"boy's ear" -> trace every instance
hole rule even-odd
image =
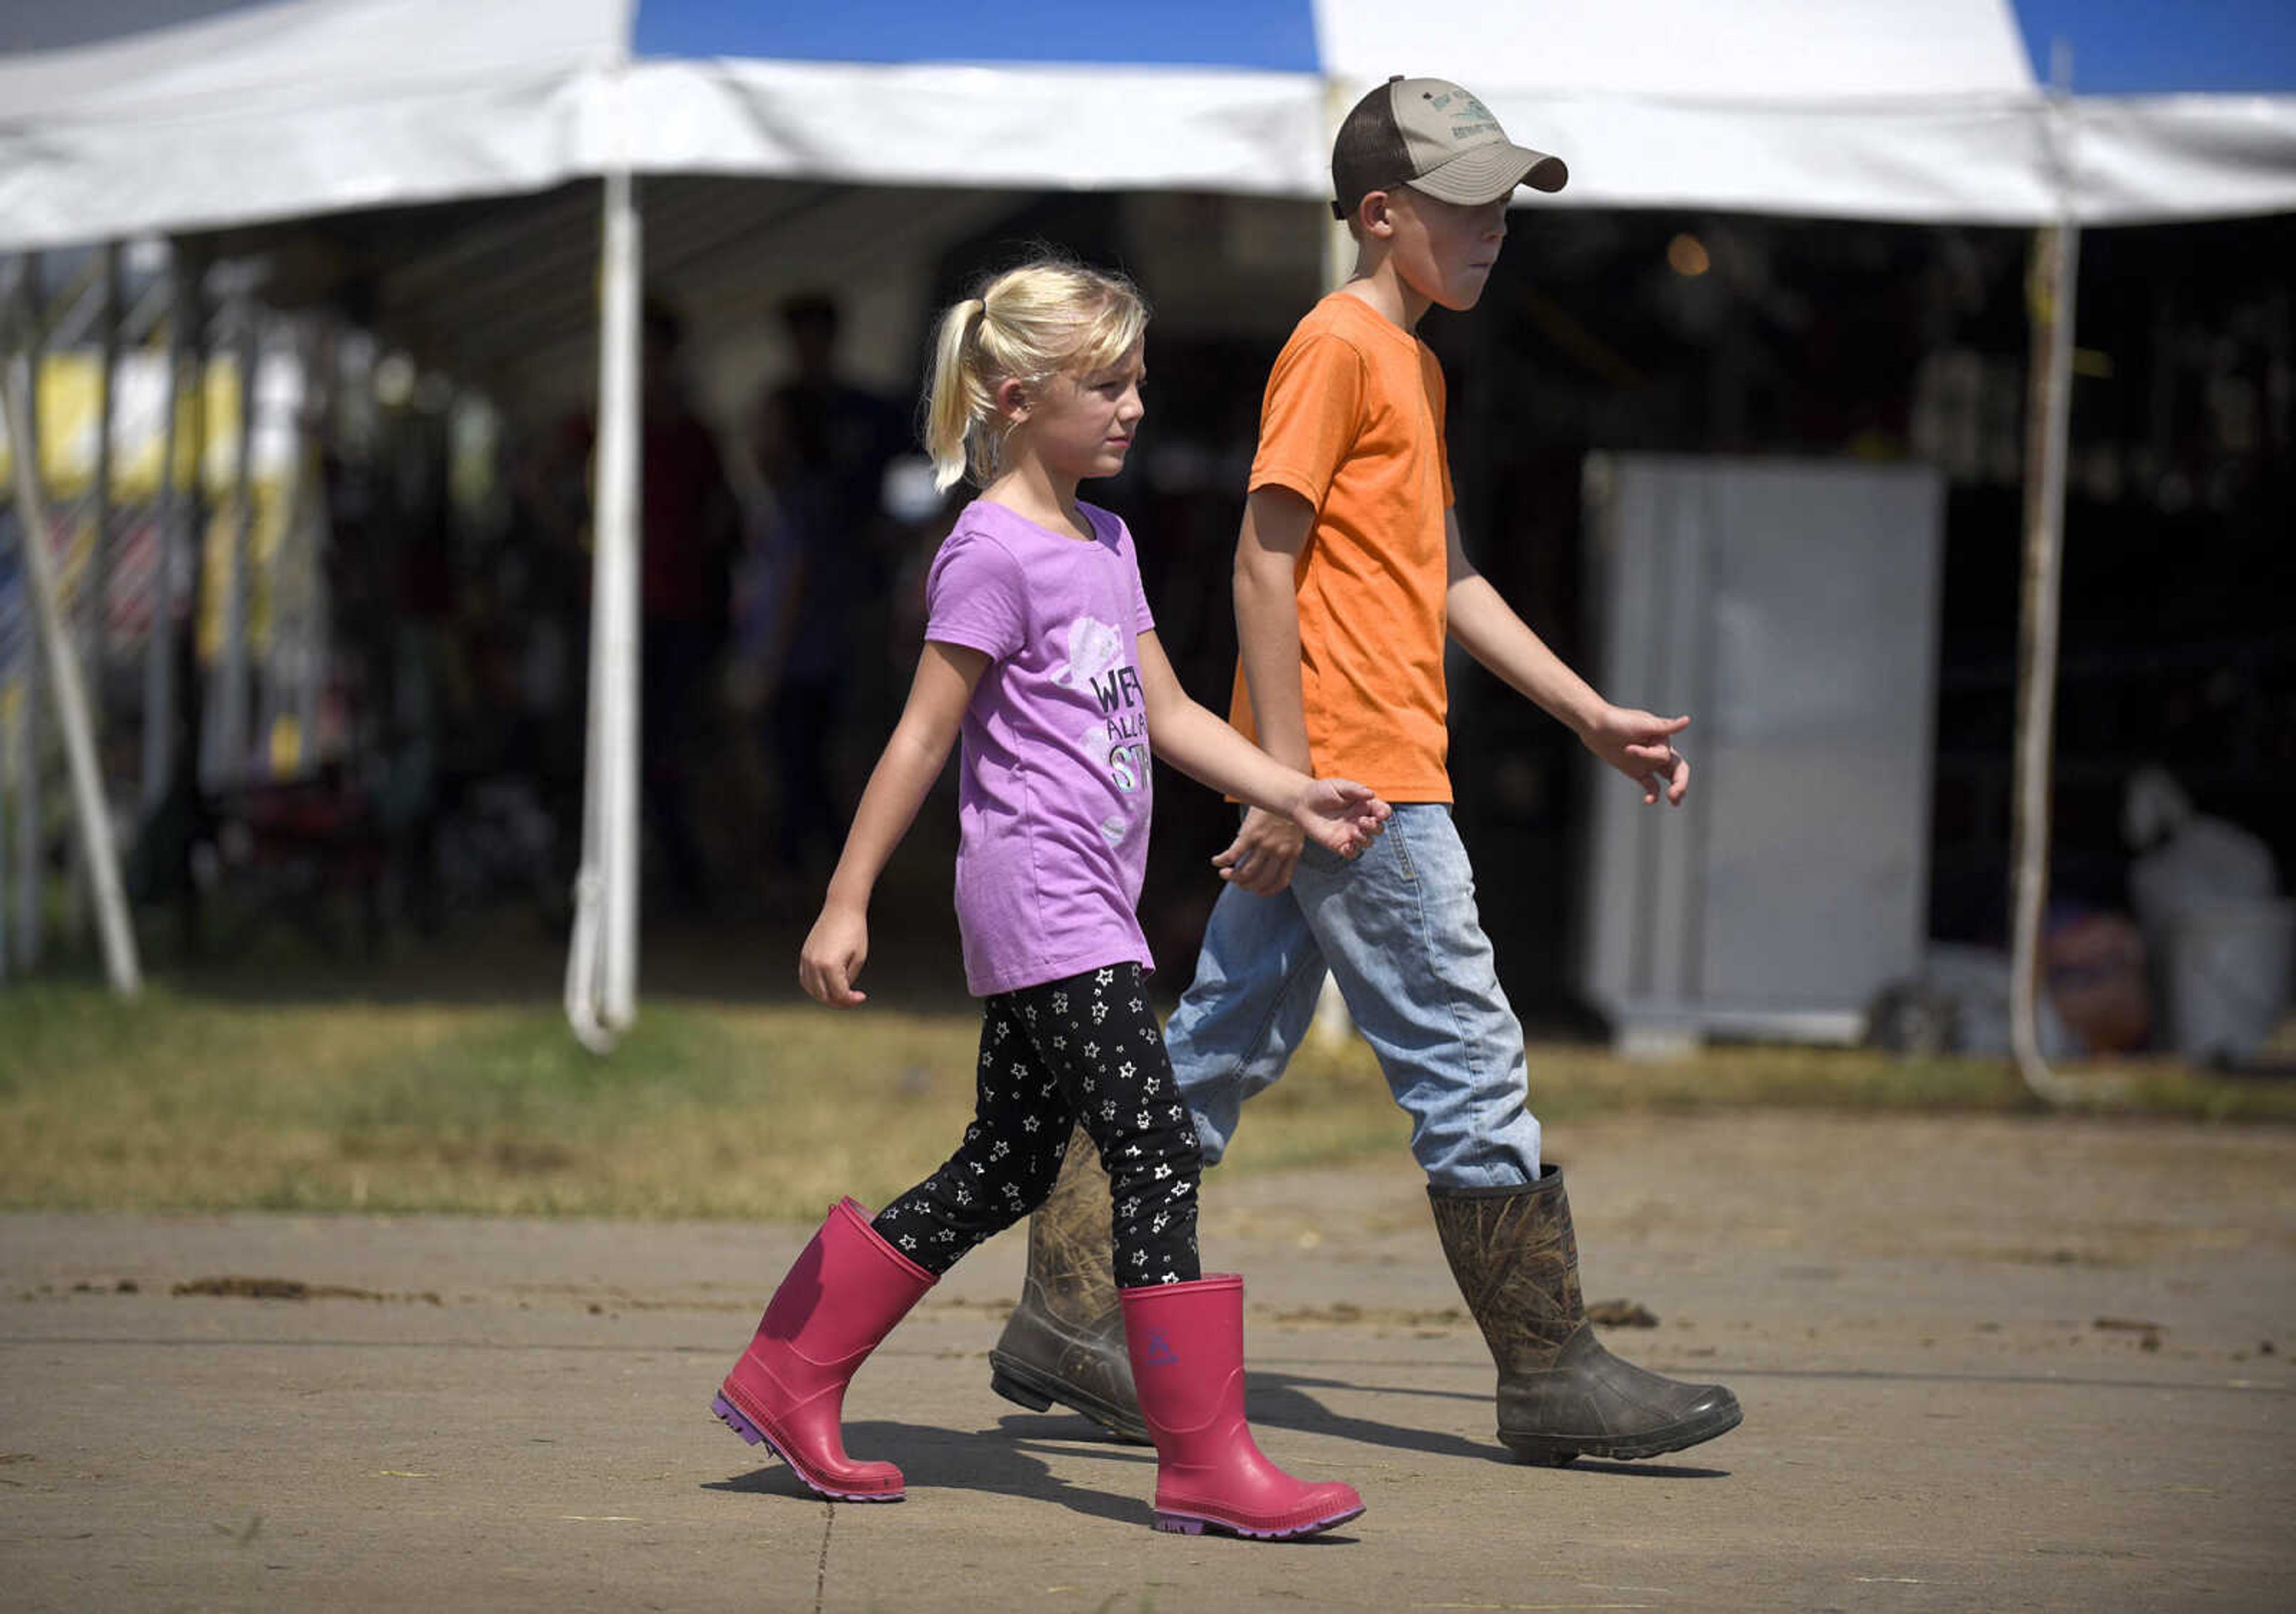
[[[1390,202],[1390,193],[1382,189],[1366,192],[1358,202],[1352,219],[1358,239],[1386,239],[1392,236],[1395,226]]]

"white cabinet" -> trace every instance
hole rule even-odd
[[[1918,970],[1925,926],[1943,480],[1930,468],[1840,462],[1616,455],[1591,457],[1586,477],[1590,599],[1596,612],[1594,682],[1611,700],[1694,719],[1680,742],[1693,768],[1692,794],[1682,808],[1647,807],[1626,780],[1588,760],[1591,844],[1582,890],[1578,984],[1628,1048],[1655,1049],[1723,1031],[1808,1040],[1853,1040],[1878,989]]]

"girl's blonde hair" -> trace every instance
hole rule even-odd
[[[1086,375],[1111,366],[1140,340],[1149,313],[1136,288],[1122,276],[1045,256],[992,277],[975,295],[954,306],[940,318],[926,397],[923,437],[940,491],[966,477],[984,486],[998,473],[1006,432],[996,425],[996,389],[1008,379],[1033,387],[1057,374]]]

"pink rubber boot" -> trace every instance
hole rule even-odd
[[[836,1501],[898,1502],[905,1495],[903,1476],[891,1462],[853,1461],[844,1450],[840,1429],[841,1401],[848,1383],[867,1356],[937,1280],[888,1244],[871,1226],[868,1212],[849,1197],[839,1202],[776,1290],[749,1347],[713,1398],[712,1411],[752,1446],[762,1440],[815,1492]]]
[[[1359,1516],[1365,1505],[1354,1487],[1340,1483],[1304,1484],[1274,1464],[1259,1451],[1245,1420],[1242,1356],[1242,1281],[1238,1275],[1220,1274],[1186,1282],[1120,1290],[1128,1351],[1142,1412],[1159,1456],[1154,1520],[1157,1529],[1194,1535],[1210,1526],[1240,1536],[1274,1540],[1311,1534]]]

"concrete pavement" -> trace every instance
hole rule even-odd
[[[1247,1274],[1252,1412],[1265,1447],[1296,1471],[1357,1484],[1368,1512],[1329,1536],[1283,1545],[1162,1536],[1148,1528],[1152,1455],[993,1397],[985,1356],[1018,1283],[1023,1241],[1008,1233],[960,1266],[861,1373],[848,1401],[849,1448],[904,1465],[910,1499],[896,1506],[828,1506],[711,1420],[708,1397],[807,1227],[451,1219],[19,1215],[0,1219],[0,1607],[20,1610],[266,1608],[939,1610],[2065,1609],[2287,1607],[2296,1455],[2296,1134],[2142,1123],[1760,1113],[1595,1119],[1551,1129],[1576,1206],[1588,1295],[1646,1305],[1659,1326],[1608,1331],[1612,1348],[1665,1372],[1732,1384],[1747,1409],[1739,1430],[1670,1460],[1541,1470],[1514,1464],[1492,1438],[1489,1362],[1452,1288],[1407,1159],[1349,1171],[1207,1179],[1206,1265]],[[299,1282],[296,1299],[175,1290],[217,1277]]]

